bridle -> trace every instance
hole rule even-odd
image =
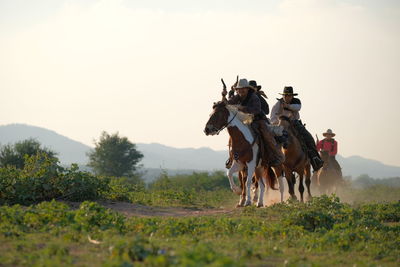
[[[238,110],[234,115],[231,120],[230,120],[218,130],[217,131],[216,133],[217,135],[223,130],[227,127],[228,127],[228,126],[234,119],[239,112]]]

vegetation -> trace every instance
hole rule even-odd
[[[101,175],[118,177],[125,176],[134,176],[138,163],[144,156],[136,149],[136,145],[132,143],[125,137],[120,137],[117,133],[111,135],[105,132],[103,132],[98,142],[95,142],[95,149],[88,155],[90,160],[88,165],[90,166],[97,175]]]
[[[205,207],[216,207],[226,200],[232,199],[227,180],[222,172],[218,172],[211,175],[204,173],[193,174],[189,177],[185,176],[178,176],[171,179],[165,174],[147,188],[142,180],[135,176],[129,177],[118,177],[96,176],[88,172],[79,171],[77,165],[73,165],[69,168],[63,168],[57,165],[56,159],[50,158],[45,154],[38,154],[27,158],[23,169],[18,169],[12,166],[0,169],[0,204],[21,204],[26,205],[54,199],[59,200],[77,201],[92,200],[100,200],[123,201],[146,205],[166,206]]]
[[[125,217],[94,202],[83,202],[77,210],[72,210],[65,204],[54,201],[41,203],[37,205],[24,208],[18,205],[0,207],[0,262],[5,266],[24,265],[46,265],[53,266],[58,264],[83,266],[92,265],[117,266],[246,266],[287,265],[291,266],[362,265],[372,266],[376,265],[395,266],[399,264],[400,246],[400,203],[366,204],[355,207],[340,202],[338,198],[323,196],[304,204],[297,202],[278,204],[262,209],[252,207],[236,210],[229,214],[214,216],[188,217]]]
[[[350,186],[338,193],[344,202],[334,195],[317,197],[306,203],[294,201],[259,209],[252,207],[232,209],[238,197],[230,192],[228,180],[222,172],[181,175],[170,177],[164,173],[147,187],[137,176],[118,177],[102,176],[80,171],[75,164],[68,168],[59,167],[56,159],[45,153],[26,156],[22,169],[9,165],[0,169],[0,253],[0,266],[7,266],[228,266],[354,266],[398,266],[400,261],[400,187],[390,187],[383,184],[360,187]],[[207,211],[216,208],[223,213],[206,212],[196,216],[194,212],[189,216],[166,216],[129,217],[105,208],[100,204],[107,200],[130,202],[149,210],[153,207],[183,207],[187,210]],[[79,201],[78,205],[69,201]]]
[[[44,154],[49,158],[53,159],[57,162],[56,153],[47,148],[42,147],[42,145],[37,140],[33,139],[29,139],[11,144],[5,145],[0,148],[0,167],[13,166],[16,168],[22,169],[24,167],[25,159],[26,157],[33,156],[39,153]]]

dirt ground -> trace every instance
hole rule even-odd
[[[233,207],[223,207],[216,209],[204,209],[192,208],[170,207],[161,207],[147,206],[143,205],[124,202],[119,202],[103,201],[98,203],[105,207],[113,210],[123,214],[128,217],[134,216],[143,217],[161,216],[172,217],[192,216],[215,215],[232,213],[236,209]],[[73,208],[78,208],[81,202],[65,202]]]
[[[121,213],[128,217],[135,216],[143,217],[162,216],[171,217],[194,216],[214,215],[227,214],[233,213],[236,209],[236,203],[230,204],[223,207],[212,209],[193,208],[173,207],[161,207],[147,206],[138,204],[123,202],[101,201],[97,202],[105,207]],[[264,200],[264,205],[269,206],[274,204],[280,202],[280,192],[277,190],[268,190],[265,195]],[[81,203],[79,202],[64,202],[73,208],[77,209]],[[284,200],[285,201],[289,198],[289,194],[287,193],[287,189],[285,187]],[[296,195],[299,197],[296,187]],[[237,201],[239,201],[239,196],[237,196]]]

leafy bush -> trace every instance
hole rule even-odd
[[[58,166],[53,158],[49,158],[44,154],[39,154],[26,158],[24,169],[17,169],[13,167],[0,168],[0,202],[10,204],[19,203],[24,205],[46,200],[57,199],[62,199],[75,201],[90,200],[98,199],[103,191],[107,190],[107,181],[96,177],[86,172],[79,171],[77,165],[72,165],[70,169],[64,169]]]
[[[110,211],[97,203],[85,201],[81,204],[79,208],[75,213],[74,219],[77,224],[83,229],[87,231],[95,229],[105,230],[111,228],[123,231],[125,227],[125,217],[118,213]]]
[[[143,181],[139,179],[133,179],[130,177],[123,177],[119,178],[113,177],[108,179],[108,188],[102,192],[102,198],[108,199],[114,201],[131,201],[131,195],[134,194],[145,191],[145,186]]]

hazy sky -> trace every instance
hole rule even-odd
[[[285,85],[292,85],[302,101],[301,117],[312,134],[320,134],[330,127],[337,135],[340,154],[344,156],[359,155],[400,166],[399,110],[400,88],[400,1],[378,0],[250,0],[207,0],[197,1],[183,0],[89,1],[21,0],[0,0],[0,124],[23,123],[47,128],[91,146],[104,130],[110,133],[118,132],[134,142],[147,143],[156,142],[175,147],[210,147],[217,150],[226,149],[227,132],[216,137],[204,136],[203,129],[214,101],[220,100],[221,76],[231,85],[238,73],[242,78],[256,79],[263,87],[269,97],[269,105],[273,105]]]

